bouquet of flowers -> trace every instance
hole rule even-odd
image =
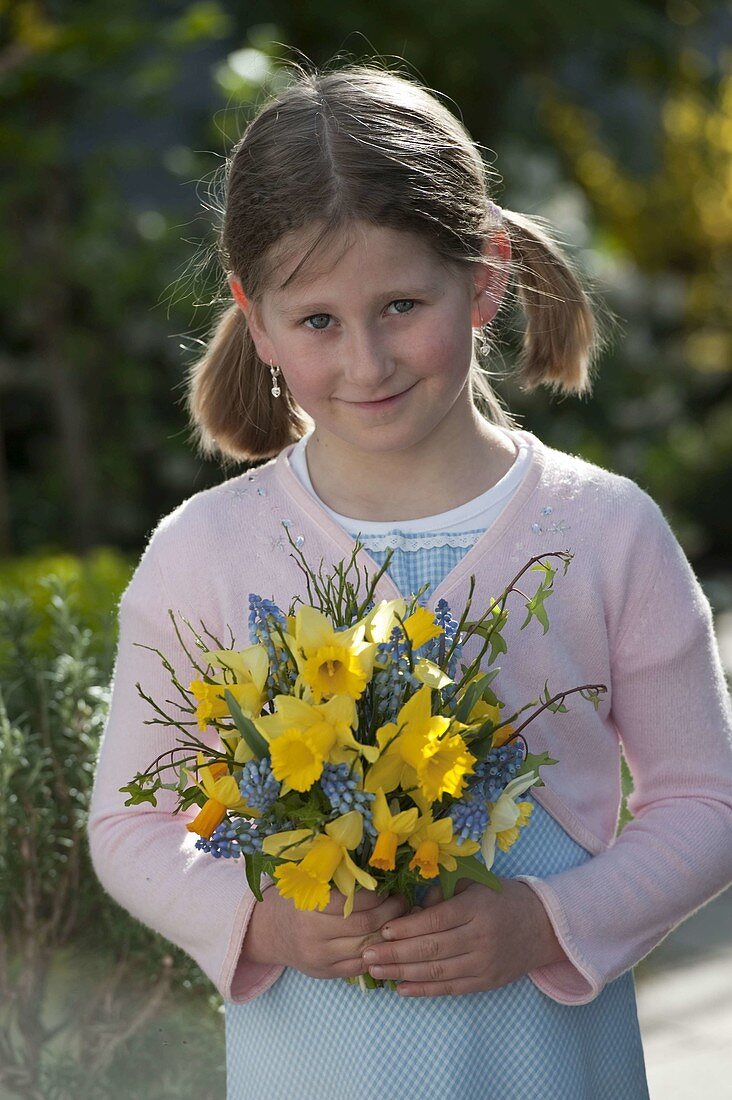
[[[172,609],[168,610],[177,636],[198,677],[183,685],[167,657],[156,649],[181,700],[174,716],[136,685],[158,716],[148,722],[175,727],[184,736],[119,791],[130,794],[125,804],[156,803],[156,791],[162,788],[177,792],[176,813],[196,805],[200,811],[185,827],[199,836],[195,846],[217,858],[243,859],[250,888],[260,901],[262,873],[300,910],[324,909],[334,886],[345,896],[344,917],[351,914],[357,888],[402,895],[413,904],[418,887],[438,878],[444,898],[452,897],[458,879],[471,878],[499,891],[501,882],[491,870],[497,846],[506,852],[529,822],[532,803],[518,800],[530,787],[543,785],[539,768],[558,762],[530,752],[523,731],[542,711],[566,711],[565,698],[575,692],[598,707],[603,684],[585,684],[551,694],[547,682],[538,698],[511,709],[495,694],[496,660],[508,650],[502,635],[512,597],[522,599],[527,613],[521,630],[535,618],[547,633],[549,623],[545,604],[560,564],[566,574],[573,554],[561,550],[530,559],[478,618],[470,618],[476,578],[471,575],[467,602],[457,620],[444,599],[431,611],[420,603],[426,584],[407,599],[374,601],[374,590],[393,553],[371,579],[365,570],[363,594],[357,556],[361,543],[327,575],[311,568],[286,527],[287,535],[305,579],[309,603],[296,596],[286,614],[273,602],[252,593],[249,598],[249,646],[236,649],[232,629],[228,649],[201,624],[201,633],[181,617],[193,637],[192,652],[186,647]],[[479,651],[469,663],[461,663],[465,643],[476,637]],[[540,575],[533,595],[517,587],[532,572]],[[192,731],[216,730],[216,747],[211,747]],[[385,984],[366,975],[347,980],[368,988]]]

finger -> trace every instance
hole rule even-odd
[[[464,905],[456,898],[434,904],[416,913],[406,915],[390,920],[380,928],[382,937],[387,940],[396,940],[438,933],[467,923],[470,917],[464,910]]]
[[[353,912],[357,912],[378,907],[385,899],[384,895],[379,895],[374,891],[360,888],[355,891],[353,902]],[[330,915],[343,915],[346,899],[346,896],[332,886],[328,903],[319,913]]]
[[[434,982],[400,982],[396,988],[398,995],[405,997],[420,997],[451,996],[476,992],[479,988],[474,979],[462,977],[454,980]]]
[[[475,958],[470,952],[446,958],[440,958],[427,962],[411,962],[380,966],[369,966],[369,973],[375,978],[416,983],[453,983],[459,979],[474,977],[475,971]]]
[[[422,901],[423,908],[426,908],[434,905],[441,901],[445,900],[443,894],[442,890],[439,884],[433,884],[427,891]]]
[[[448,959],[465,954],[465,934],[462,926],[440,933],[414,937],[397,941],[384,941],[380,943],[373,943],[363,952],[364,961],[370,966],[394,966],[417,963],[426,964],[438,961],[444,962]]]
[[[341,927],[341,933],[344,942],[340,945],[342,949],[352,955],[360,954],[364,947],[373,942],[383,942],[380,930],[383,924],[404,915],[408,908],[408,903],[402,895],[395,895],[384,900],[383,904],[378,907],[354,914],[349,919],[346,925]]]

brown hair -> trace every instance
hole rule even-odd
[[[286,282],[290,282],[319,247],[344,240],[355,221],[421,234],[441,263],[466,273],[472,263],[497,263],[481,254],[484,242],[497,223],[488,196],[489,169],[464,126],[434,94],[415,80],[372,63],[309,71],[293,63],[293,81],[261,104],[226,161],[224,197],[218,247],[223,270],[238,275],[253,306],[272,283],[286,253],[289,233],[313,230],[311,246]],[[517,374],[521,386],[529,391],[541,384],[566,393],[589,393],[592,366],[605,342],[587,289],[544,219],[503,209],[503,224],[513,248],[508,268],[526,321]],[[257,460],[273,456],[312,426],[312,419],[296,404],[280,376],[281,397],[272,397],[269,366],[258,358],[243,311],[229,300],[217,316],[204,353],[188,370],[187,404],[200,452],[230,460]],[[476,353],[471,370],[471,393],[482,413],[491,421],[511,428],[516,423],[500,402]],[[487,326],[476,333],[475,348],[483,356],[492,348]]]

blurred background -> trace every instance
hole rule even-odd
[[[497,389],[524,426],[552,444],[633,478],[660,503],[712,602],[724,663],[732,667],[732,407],[730,257],[732,233],[732,12],[727,4],[669,0],[572,1],[465,0],[452,7],[436,0],[223,3],[218,0],[0,0],[0,205],[4,228],[0,275],[0,1098],[222,1098],[225,1094],[222,1000],[189,959],[135,922],[103,894],[90,869],[83,829],[115,652],[115,606],[150,531],[179,501],[229,475],[195,456],[182,403],[185,369],[200,348],[225,283],[214,252],[216,182],[228,152],[263,94],[287,80],[286,61],[389,60],[449,97],[501,181],[494,197],[501,205],[548,218],[620,324],[589,399],[522,394],[509,380],[521,330],[515,318],[503,323]],[[730,1030],[731,909],[727,892],[690,920],[635,969],[653,1100],[690,1095],[722,1081]]]

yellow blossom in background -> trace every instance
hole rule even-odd
[[[451,871],[457,867],[456,856],[473,856],[480,848],[480,843],[468,840],[461,842],[453,840],[453,823],[450,817],[433,820],[431,809],[427,808],[420,816],[417,827],[407,841],[416,852],[409,865],[410,869],[418,868],[421,878],[428,879],[436,877],[439,872],[439,866],[443,866],[446,870]]]
[[[347,695],[356,700],[362,695],[372,674],[376,645],[364,640],[364,622],[358,623],[348,629],[337,631],[324,614],[310,606],[299,607],[295,617],[294,655],[300,672],[295,689],[304,686],[316,704],[335,695]]]
[[[380,870],[394,870],[396,852],[399,845],[408,839],[417,826],[419,812],[416,807],[392,814],[387,803],[384,790],[380,787],[373,802],[373,824],[378,833],[374,850],[369,860],[369,864]]]
[[[197,758],[200,781],[195,784],[207,795],[207,800],[194,820],[186,824],[186,829],[208,839],[225,817],[227,809],[252,817],[260,817],[260,813],[250,807],[241,796],[237,780],[229,773],[226,761],[218,761],[210,765],[205,765],[205,755],[199,751]],[[183,770],[196,782],[194,774],[187,769]]]
[[[238,700],[244,713],[252,717],[259,714],[266,699],[266,683],[269,670],[269,659],[265,647],[259,643],[240,650],[219,650],[206,652],[204,656],[213,664],[229,670],[234,673],[237,687],[247,687],[248,691],[242,693]]]
[[[518,838],[520,829],[528,824],[533,807],[532,803],[527,801],[516,803],[515,799],[535,783],[539,776],[533,771],[512,779],[495,802],[488,802],[489,820],[481,844],[482,851],[486,867],[490,868],[494,862],[496,845],[504,852],[508,850]]]
[[[302,910],[324,909],[330,898],[331,882],[345,896],[344,917],[351,915],[357,881],[364,888],[374,890],[379,885],[375,878],[357,866],[348,852],[360,845],[363,835],[363,816],[354,810],[325,825],[325,833],[314,835],[307,829],[295,830],[274,834],[264,839],[263,853],[296,862],[278,865],[273,873],[280,894],[293,900],[295,907]]]

